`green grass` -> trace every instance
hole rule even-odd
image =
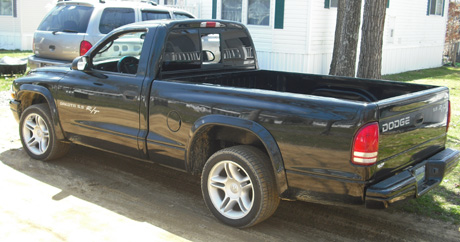
[[[460,165],[455,168],[453,172],[444,179],[440,186],[434,189],[420,198],[398,205],[395,209],[418,214],[427,217],[434,218],[440,220],[452,222],[456,224],[460,224]],[[383,79],[415,83],[443,86],[449,87],[452,112],[451,117],[451,122],[448,134],[448,139],[447,146],[456,149],[460,149],[460,65],[458,62],[456,67],[444,67],[414,71],[391,75],[384,76]]]
[[[14,50],[16,51],[6,50],[0,50],[0,58],[2,58],[5,56],[7,56],[15,58],[25,58],[32,54],[32,52],[30,51],[22,51]],[[24,76],[22,75],[7,76],[1,75],[0,78],[0,91],[9,91],[10,89],[11,84],[13,80],[19,77]]]

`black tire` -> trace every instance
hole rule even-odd
[[[277,192],[276,183],[273,170],[271,166],[270,160],[265,153],[254,147],[242,145],[223,149],[217,152],[210,157],[203,168],[201,184],[205,204],[215,217],[225,224],[235,227],[244,228],[252,226],[267,219],[276,211],[280,200]]]
[[[59,158],[65,155],[69,149],[69,144],[61,142],[56,139],[54,127],[48,105],[46,104],[37,104],[28,107],[22,114],[19,124],[19,131],[22,145],[27,154],[34,159],[47,161]]]

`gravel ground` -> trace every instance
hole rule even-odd
[[[11,98],[10,96],[10,92],[8,91],[0,91],[0,106],[8,106],[9,99]]]

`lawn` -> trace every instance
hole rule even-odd
[[[427,194],[417,199],[396,206],[395,210],[415,213],[420,215],[460,224],[460,164],[450,175],[446,177],[440,186]],[[391,75],[384,76],[383,79],[389,80],[445,86],[449,87],[450,91],[450,97],[452,110],[451,123],[448,134],[448,147],[460,149],[460,64],[457,68],[451,67],[444,67],[414,71]],[[6,55],[12,57],[23,58],[32,54],[32,52],[10,51],[0,51],[0,58]],[[0,79],[0,91],[4,91],[9,90],[12,80],[20,76],[12,77],[2,77]]]
[[[460,224],[460,164],[451,174],[444,179],[441,185],[420,198],[398,205],[396,210],[406,211],[433,218],[452,222],[456,224]],[[450,127],[448,133],[448,139],[447,146],[456,149],[460,149],[460,66],[457,62],[457,67],[444,67],[407,72],[393,75],[385,75],[383,79],[407,82],[445,86],[449,87],[450,91],[451,108],[452,110]]]

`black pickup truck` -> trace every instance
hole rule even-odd
[[[25,150],[33,159],[52,160],[65,155],[71,143],[87,146],[161,164],[201,176],[203,197],[208,208],[223,223],[238,227],[249,227],[268,218],[275,212],[280,199],[309,201],[331,204],[352,204],[370,207],[385,207],[396,201],[420,196],[438,185],[446,174],[458,164],[460,152],[445,147],[450,113],[449,88],[387,81],[259,70],[253,43],[246,28],[237,22],[192,20],[188,21],[158,21],[137,23],[116,29],[94,46],[86,55],[75,59],[71,66],[41,68],[30,72],[25,77],[15,80],[12,87],[14,99],[10,101],[11,109],[19,123],[21,140]]]

